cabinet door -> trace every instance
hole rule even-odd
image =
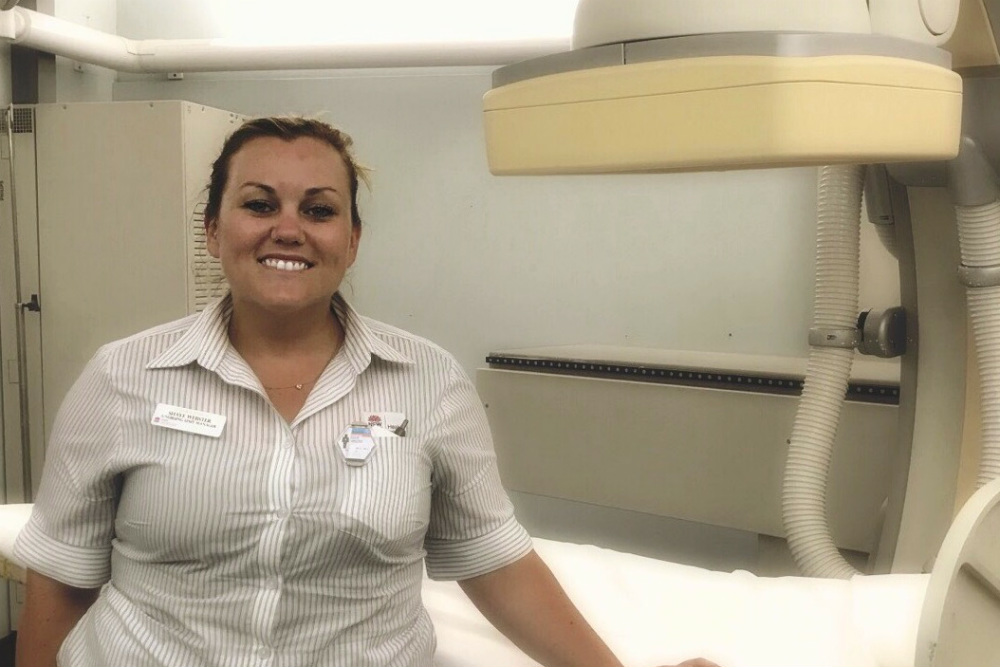
[[[37,106],[39,263],[42,289],[42,342],[45,433],[47,437],[63,396],[100,345],[187,314],[187,254],[181,102],[57,105]]]

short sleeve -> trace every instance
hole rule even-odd
[[[530,537],[514,516],[513,507],[501,483],[486,415],[472,383],[462,370],[453,362],[448,385],[442,396],[429,438],[434,460],[432,503],[429,526],[425,540],[427,572],[432,579],[459,580],[481,575],[513,562],[528,553],[532,547]]]
[[[121,436],[119,397],[114,390],[109,371],[109,352],[103,347],[88,364],[67,395],[58,413],[48,444],[41,482],[29,521],[16,540],[13,551],[31,569],[68,585],[83,588],[98,588],[109,580],[111,545],[113,536],[116,499],[116,480],[108,471],[108,462]]]

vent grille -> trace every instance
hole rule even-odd
[[[786,395],[800,395],[804,385],[802,377],[783,377],[775,375],[755,374],[707,369],[693,369],[654,365],[642,365],[624,362],[620,363],[506,355],[490,354],[486,359],[490,368],[646,382]],[[899,405],[899,385],[892,383],[850,382],[845,398],[851,401],[895,405]]]
[[[9,126],[14,134],[25,133],[30,133],[34,131],[34,109],[26,107],[17,107],[12,109],[8,109],[0,118],[0,131],[6,133]]]
[[[213,300],[225,294],[228,290],[228,285],[225,279],[220,262],[209,254],[207,247],[207,241],[204,223],[206,203],[202,202],[195,206],[191,221],[192,241],[192,288],[191,293],[193,297],[190,304],[194,312],[200,312]]]

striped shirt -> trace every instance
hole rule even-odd
[[[428,341],[360,316],[337,294],[332,305],[345,330],[344,345],[319,378],[298,415],[288,424],[271,404],[261,383],[229,342],[226,330],[232,306],[228,297],[191,316],[101,347],[70,391],[57,418],[34,511],[14,550],[33,570],[75,587],[103,587],[98,599],[65,640],[59,654],[59,665],[186,666],[431,665],[435,642],[433,626],[420,598],[423,566],[434,579],[463,579],[488,572],[525,556],[532,546],[501,486],[484,411],[471,382],[452,356]],[[363,465],[349,465],[338,441],[349,426],[373,413],[402,412],[408,420],[405,437],[375,437],[376,448]],[[219,438],[151,424],[158,404],[202,411],[227,418]]]

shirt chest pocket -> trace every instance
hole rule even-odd
[[[401,555],[421,550],[430,517],[431,495],[431,461],[412,438],[375,438],[375,448],[367,460],[358,465],[350,465],[338,450],[338,478],[335,502],[335,523],[337,530],[365,543],[369,548],[386,556]]]

